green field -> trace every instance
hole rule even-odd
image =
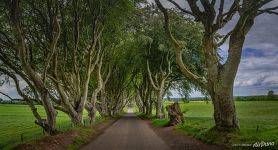
[[[278,143],[278,101],[236,101],[236,109],[240,124],[240,132],[236,134],[233,134],[228,137],[230,140],[230,145],[235,144],[239,144],[243,143],[247,144],[264,141],[265,142],[275,142],[276,146]],[[197,138],[207,142],[208,143],[219,143],[223,144],[223,138],[213,133],[207,131],[214,125],[213,114],[213,108],[211,102],[207,103],[199,101],[201,102],[180,103],[181,110],[184,111],[185,123],[182,125],[177,127],[177,130],[181,132],[185,132],[192,135]],[[153,123],[157,125],[162,125],[166,123],[166,120],[154,120]],[[171,104],[171,102],[165,102],[165,106]]]
[[[24,142],[29,140],[42,138],[44,135],[42,130],[39,126],[34,123],[35,120],[31,112],[31,111],[27,105],[22,105],[4,104],[0,104],[0,149],[4,148],[7,149],[17,144],[21,143],[22,138]],[[63,131],[70,129],[72,126],[70,119],[65,113],[59,111],[58,113],[57,120],[57,124],[58,130]],[[38,111],[42,116],[43,117],[45,117],[45,113],[42,107],[37,105]],[[89,122],[87,122],[87,114],[85,111],[84,115],[85,119],[85,124]]]

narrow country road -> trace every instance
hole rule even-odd
[[[144,121],[139,118],[134,114],[133,115],[132,109],[129,109],[127,114],[120,119],[110,127],[102,134],[90,143],[82,148],[80,149],[85,150],[168,150],[169,148],[160,137],[156,135],[156,134]]]

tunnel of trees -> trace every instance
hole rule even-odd
[[[53,135],[57,132],[56,123],[57,110],[64,112],[70,117],[73,124],[82,126],[84,110],[88,111],[90,123],[94,124],[97,110],[102,117],[118,115],[129,102],[135,103],[141,112],[151,116],[153,109],[157,118],[164,118],[163,97],[173,89],[178,89],[183,96],[187,96],[193,89],[197,89],[210,96],[214,105],[214,113],[215,125],[218,130],[239,128],[233,97],[233,84],[240,60],[242,48],[246,35],[253,25],[255,17],[264,13],[272,13],[278,7],[268,8],[263,7],[272,0],[255,1],[251,0],[234,0],[228,8],[224,10],[224,0],[219,1],[213,0],[201,0],[199,5],[196,0],[187,0],[190,9],[182,8],[176,1],[168,0],[174,6],[170,9],[166,7],[158,0],[153,3],[137,0],[119,0],[115,1],[107,0],[46,0],[42,1],[30,0],[2,0],[0,4],[0,67],[1,85],[11,81],[15,83],[18,93],[30,108],[38,125],[42,127],[48,134]],[[229,43],[229,53],[227,61],[223,64],[217,50],[227,39]],[[221,35],[217,32],[224,27],[235,15],[239,16],[234,28],[225,35]],[[37,111],[36,105],[42,105],[46,113],[46,119]]]

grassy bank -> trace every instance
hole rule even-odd
[[[78,135],[74,140],[67,148],[69,150],[75,150],[79,148],[81,146],[90,142],[92,138],[93,138],[100,134],[100,129],[95,129],[95,127],[101,124],[106,123],[114,119],[115,120],[119,119],[116,116],[115,118],[107,117],[107,118],[100,120],[97,121],[93,126],[89,127],[77,127],[72,129],[72,131],[76,131],[78,134]]]
[[[234,144],[251,144],[262,141],[267,142],[275,142],[276,146],[278,143],[278,101],[237,101],[236,104],[237,114],[239,119],[240,125],[240,132],[236,133],[229,134],[224,136],[224,134],[220,135],[212,130],[209,130],[214,126],[213,113],[213,108],[211,102],[207,104],[204,102],[200,102],[180,103],[181,109],[184,113],[185,119],[185,123],[182,125],[176,127],[177,131],[184,132],[204,141],[208,143],[225,144],[231,146]],[[153,118],[153,124],[158,126],[162,126],[167,123],[167,119],[158,120]],[[171,104],[171,102],[166,102],[163,104],[167,105]],[[232,147],[237,149],[240,147]]]
[[[39,126],[34,123],[35,119],[32,114],[28,106],[26,105],[3,104],[1,104],[0,107],[0,149],[9,149],[14,146],[20,143],[44,137],[43,131],[42,130]],[[58,111],[57,122],[57,126],[58,130],[63,131],[64,131],[68,130],[72,128],[72,125],[69,118],[65,113]],[[45,113],[42,107],[38,105],[38,112],[43,116],[41,117],[45,117]],[[87,114],[85,111],[84,115],[85,119],[85,124],[88,124],[87,118]]]

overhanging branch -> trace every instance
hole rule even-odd
[[[224,44],[227,39],[229,38],[232,33],[232,31],[231,31],[227,33],[221,40],[217,45],[219,47]]]
[[[262,10],[259,9],[257,13],[257,15],[260,15],[264,13],[273,14],[278,15],[278,12],[274,10],[277,10],[278,8],[278,6],[274,6],[276,7],[267,8]]]
[[[191,80],[195,83],[196,83],[200,86],[204,88],[205,88],[206,80],[204,77],[200,77],[191,72],[183,62],[182,55],[182,49],[176,40],[173,36],[170,30],[169,19],[168,13],[167,11],[160,2],[159,0],[155,0],[156,3],[158,7],[162,12],[164,16],[164,28],[167,35],[170,41],[173,45],[175,49],[176,59],[176,63],[179,65],[180,69],[184,76]]]
[[[11,100],[13,100],[11,97],[3,92],[0,92],[0,94],[1,94],[10,99]]]
[[[196,17],[193,13],[183,8],[173,0],[167,0],[174,5],[181,11],[185,13],[193,16]]]

